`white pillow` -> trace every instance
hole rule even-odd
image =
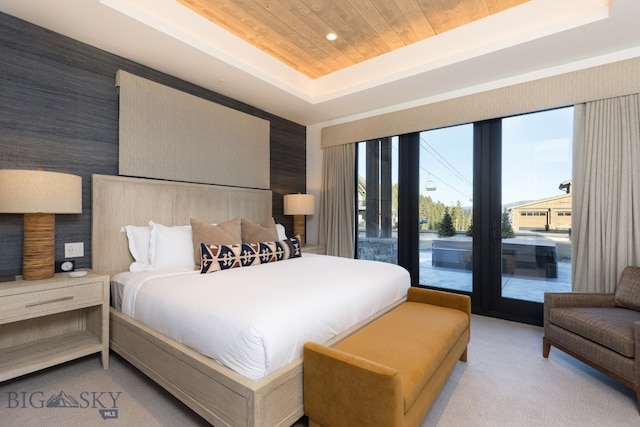
[[[149,257],[151,270],[160,270],[185,267],[195,268],[194,261],[191,226],[177,226],[169,227],[150,221],[151,230],[150,235]]]
[[[122,227],[121,226],[121,231],[126,233],[128,240],[128,245],[130,252],[134,259],[134,262],[130,265],[129,270],[132,272],[146,271],[151,269],[150,263],[149,254],[151,226],[139,226],[127,225]]]
[[[287,238],[285,227],[282,224],[278,223],[276,224],[276,228],[278,235],[278,240],[286,240]]]

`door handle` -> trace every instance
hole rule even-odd
[[[494,240],[502,240],[502,226],[501,221],[495,221],[493,222],[492,229],[492,236]]]

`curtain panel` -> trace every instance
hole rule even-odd
[[[323,174],[322,178],[319,223],[319,237],[321,245],[325,245],[327,255],[331,255],[351,258],[355,257],[355,231],[356,227],[355,208],[355,187],[356,161],[355,156],[356,144],[346,144],[323,149]]]
[[[614,292],[621,272],[628,265],[640,265],[640,155],[640,94],[605,99],[576,105],[574,112],[572,242],[572,289],[577,292]]]

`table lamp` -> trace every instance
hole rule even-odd
[[[82,212],[82,181],[81,176],[40,170],[0,170],[0,213],[24,214],[23,267],[23,280],[47,279],[54,276],[55,266],[55,214],[77,214]]]
[[[300,235],[300,242],[303,247],[306,243],[305,228],[305,216],[314,214],[315,206],[315,200],[314,195],[304,194],[297,193],[299,194],[292,194],[284,195],[284,215],[294,215],[294,235]]]

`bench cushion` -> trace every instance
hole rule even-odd
[[[406,302],[337,344],[335,348],[380,364],[398,370],[402,379],[404,403],[405,411],[410,408],[421,391],[468,326],[469,319],[465,312],[449,308],[414,302]]]
[[[591,307],[564,307],[551,309],[549,313],[549,322],[606,347],[626,357],[635,357],[634,322],[640,320],[640,312],[620,307],[595,308]]]

